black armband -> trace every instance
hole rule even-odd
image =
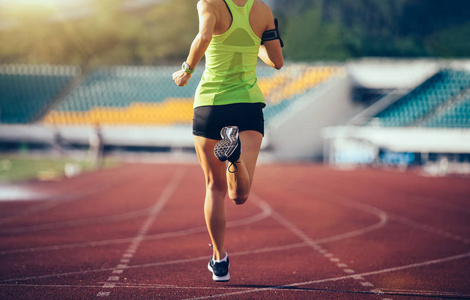
[[[279,30],[278,22],[277,18],[274,19],[275,25],[275,29],[265,31],[262,36],[262,40],[261,45],[263,45],[265,41],[270,41],[274,40],[279,39],[282,48],[284,45],[284,44],[281,38]]]

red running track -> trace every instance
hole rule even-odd
[[[430,178],[411,172],[402,173],[367,169],[343,171],[312,165],[262,165],[258,167],[251,196],[244,206],[235,206],[227,200],[228,223],[226,245],[231,261],[231,281],[227,283],[214,283],[206,266],[211,253],[203,217],[204,181],[200,166],[189,164],[129,164],[117,169],[94,172],[58,182],[35,182],[21,184],[21,188],[35,193],[40,199],[33,201],[0,202],[0,299],[271,299],[470,299],[470,180],[463,178]]]

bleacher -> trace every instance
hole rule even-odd
[[[470,128],[470,96],[466,96],[462,100],[452,104],[444,108],[433,116],[423,122],[423,126],[427,127],[440,128]]]
[[[273,77],[270,81],[272,85],[272,88],[268,89],[264,83],[260,85],[266,100],[267,106],[264,111],[266,119],[271,119],[286,109],[303,95],[312,90],[320,86],[322,83],[327,81],[337,75],[341,68],[329,66],[306,66],[304,67],[296,67],[286,70],[285,72]]]
[[[121,108],[130,106],[133,102],[150,103],[162,103],[166,98],[173,97],[193,97],[190,90],[192,85],[194,89],[197,83],[192,80],[188,85],[189,89],[184,89],[172,88],[174,85],[171,75],[175,68],[168,67],[102,67],[94,70],[87,76],[82,84],[68,95],[55,109],[58,111],[88,111],[94,107],[117,107]],[[195,74],[195,78],[200,77],[200,74]]]
[[[178,88],[172,80],[171,74],[175,71],[176,67],[102,67],[94,70],[85,78],[82,84],[75,89],[56,107],[43,119],[46,124],[73,124],[77,125],[110,124],[118,125],[139,124],[175,124],[186,123],[188,118],[192,119],[192,115],[188,116],[188,108],[192,110],[192,100],[193,94],[202,72],[196,72],[186,88]]]
[[[112,68],[99,68],[93,71],[84,79],[83,83],[74,90],[56,107],[44,118],[44,124],[65,125],[92,125],[96,124],[119,125],[167,125],[192,124],[192,104],[195,89],[202,75],[202,69],[196,72],[185,88],[177,87],[172,80],[171,75],[178,67],[114,67]],[[335,75],[336,68],[330,67],[292,67],[282,71],[276,71],[271,68],[262,67],[258,69],[259,84],[267,101],[268,107],[265,112],[267,117],[271,117],[280,112],[296,100],[298,96],[315,87]]]
[[[427,118],[433,118],[438,111],[448,106],[470,89],[470,73],[466,71],[444,69],[433,76],[409,93],[386,108],[375,116],[373,120],[369,121],[366,125],[377,125],[385,127],[426,126],[439,126],[439,124],[446,124],[459,127],[468,121],[470,115],[466,114],[464,109],[454,113],[451,112],[436,115],[436,120],[431,120],[427,121]],[[462,114],[460,121],[449,121],[452,115],[456,116]]]
[[[80,72],[79,68],[67,66],[51,66],[45,65],[41,66],[27,65],[0,65],[0,123],[7,124],[20,124],[29,123],[37,121],[64,89]]]
[[[80,68],[67,66],[46,66],[0,65],[0,122],[6,124],[25,124],[35,122],[42,118],[43,124],[64,125],[93,125],[97,124],[116,125],[166,125],[191,124],[194,91],[202,75],[202,68],[197,70],[185,88],[176,87],[170,75],[178,67],[102,67],[94,69],[88,74],[70,91],[65,90],[73,79],[77,80],[80,73]],[[383,110],[367,123],[387,127],[419,126],[428,127],[469,127],[469,97],[462,97],[470,88],[470,72],[461,70],[443,69],[406,95]],[[338,74],[340,67],[324,66],[290,65],[280,71],[264,66],[258,67],[258,83],[264,94],[267,104],[265,115],[267,120],[272,119],[307,93]]]
[[[159,149],[192,149],[193,141],[188,129],[192,122],[194,93],[202,75],[203,67],[199,68],[185,88],[177,87],[170,76],[179,66],[155,67],[99,67],[82,74],[79,68],[66,66],[40,66],[0,65],[0,134],[0,140],[42,144],[54,143],[56,135],[71,145],[88,145],[90,136],[99,125],[108,146],[117,147],[155,147]],[[288,64],[280,71],[261,65],[257,71],[259,84],[267,103],[264,113],[269,137],[264,145],[279,157],[287,159],[286,153],[295,158],[307,159],[320,157],[324,148],[320,136],[314,136],[324,128],[347,124],[347,118],[365,112],[354,125],[362,125],[358,132],[365,133],[360,138],[386,149],[409,152],[453,152],[460,147],[458,134],[453,135],[452,148],[439,148],[418,142],[419,148],[414,147],[415,137],[428,131],[441,132],[443,136],[470,128],[470,70],[470,61],[468,65],[441,63],[412,84],[405,87],[398,85],[385,101],[380,100],[372,105],[355,101],[350,96],[355,83],[348,68],[342,65],[328,66],[297,64]],[[291,132],[297,132],[300,126],[309,137],[300,147],[299,142]],[[424,140],[434,142],[431,137]]]

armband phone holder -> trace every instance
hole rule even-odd
[[[262,40],[261,45],[263,45],[265,41],[270,41],[274,40],[279,39],[282,48],[284,45],[279,32],[278,19],[276,18],[274,19],[275,25],[275,29],[265,31],[262,36]]]

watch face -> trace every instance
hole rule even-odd
[[[182,66],[182,70],[187,73],[191,73],[194,71],[192,70],[191,70],[188,63],[186,62],[184,62]]]

